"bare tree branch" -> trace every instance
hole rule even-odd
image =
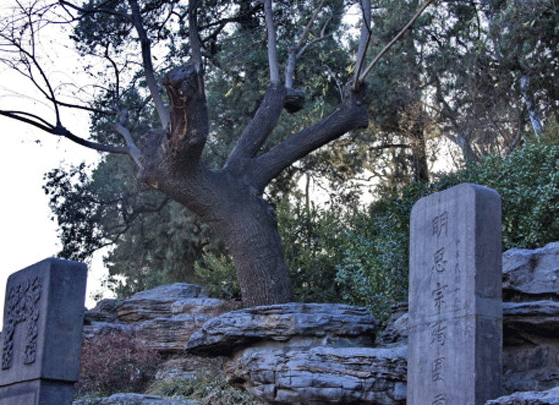
[[[119,113],[118,116],[119,119],[117,123],[114,124],[114,129],[123,137],[125,141],[128,146],[129,152],[130,157],[134,160],[135,164],[141,169],[143,168],[142,159],[142,153],[134,142],[130,132],[126,127],[126,123],[128,115],[128,111],[124,110]]]
[[[435,0],[427,0],[423,5],[416,13],[404,28],[388,43],[367,67],[361,75],[359,75],[358,80],[355,81],[355,84],[363,82],[372,69],[390,48],[402,38],[402,37],[411,27],[421,15]]]
[[[200,73],[202,70],[202,64],[201,47],[199,35],[198,31],[197,16],[197,0],[189,0],[189,37],[192,53],[192,61],[197,72]]]
[[[132,10],[132,20],[135,28],[140,40],[144,72],[149,90],[153,100],[163,128],[167,129],[170,123],[169,111],[165,106],[160,91],[159,87],[157,84],[152,63],[151,48],[150,41],[144,28],[138,3],[136,0],[128,0]]]
[[[362,72],[366,57],[366,55],[370,40],[371,36],[371,4],[370,0],[362,0],[361,3],[362,17],[360,38],[358,52],[356,60],[356,64],[355,73],[354,83],[357,83],[360,76]]]
[[[270,74],[270,81],[272,84],[276,84],[280,83],[280,77],[278,61],[277,56],[277,44],[275,28],[273,20],[272,0],[264,0],[265,17],[267,29],[268,51],[268,55]]]
[[[312,25],[317,18],[326,0],[322,0],[320,4],[313,14],[311,18],[307,24],[296,45],[289,49],[288,62],[285,71],[285,84],[288,89],[292,89],[294,82],[295,71],[297,59],[301,56],[303,52],[306,47],[302,50],[301,49],[305,40],[309,33]]]
[[[133,22],[131,17],[127,14],[116,10],[112,7],[108,7],[104,6],[109,2],[104,2],[97,6],[91,9],[80,7],[74,4],[64,0],[60,0],[59,2],[67,12],[74,20],[78,19],[69,12],[67,8],[70,8],[77,11],[83,15],[86,15],[101,12],[107,14],[112,15],[126,19]]]
[[[75,135],[68,130],[60,123],[53,125],[49,123],[45,120],[33,114],[27,112],[17,111],[0,110],[0,115],[5,116],[30,125],[56,136],[61,136],[82,146],[102,152],[107,152],[131,155],[130,147],[126,147],[106,145],[86,140]]]

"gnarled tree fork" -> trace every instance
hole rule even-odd
[[[161,125],[146,132],[136,146],[126,125],[125,112],[115,112],[114,130],[122,136],[125,145],[100,145],[78,137],[62,126],[58,109],[60,103],[34,52],[27,50],[22,41],[3,30],[3,41],[19,52],[29,68],[25,73],[55,107],[57,121],[53,124],[28,112],[0,110],[1,115],[20,120],[52,134],[65,137],[91,148],[130,155],[138,167],[138,179],[182,204],[209,224],[229,249],[236,265],[244,303],[249,306],[289,302],[293,297],[274,210],[263,197],[266,186],[285,169],[311,152],[351,131],[368,125],[367,106],[364,99],[366,77],[376,61],[365,68],[366,49],[369,41],[371,4],[368,0],[362,0],[363,26],[354,78],[344,87],[340,105],[332,114],[295,133],[269,150],[262,151],[262,147],[278,123],[284,109],[295,114],[304,101],[303,93],[294,88],[296,63],[303,56],[305,49],[329,34],[325,27],[311,41],[308,37],[309,28],[319,12],[314,14],[296,43],[289,49],[283,83],[280,74],[272,0],[263,0],[268,42],[269,86],[257,110],[244,130],[221,169],[209,169],[200,159],[209,133],[208,109],[204,87],[204,72],[203,53],[197,27],[197,0],[189,0],[188,16],[191,60],[169,71],[163,82],[168,101],[164,97],[155,78],[149,39],[145,30],[138,0],[127,0],[127,13],[106,7],[102,1],[96,9],[86,9],[65,0],[57,3],[68,15],[91,13],[110,13],[128,21],[134,28],[141,45],[143,72]],[[434,0],[429,0],[415,18]],[[399,34],[398,38],[412,25],[413,21]],[[29,11],[29,24],[34,22]]]

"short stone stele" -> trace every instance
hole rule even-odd
[[[2,339],[0,345],[1,358],[0,373],[0,405],[71,405],[73,394],[73,386],[78,377],[81,345],[87,268],[85,264],[55,259],[47,259],[11,275],[7,282]]]

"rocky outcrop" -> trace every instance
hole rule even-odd
[[[225,371],[229,383],[242,388],[270,404],[348,404],[352,403],[388,405],[397,404],[405,404],[406,394],[406,349],[402,347],[395,349],[383,349],[363,347],[343,347],[329,346],[327,342],[310,346],[297,340],[290,343],[265,342],[236,352],[225,365]]]
[[[377,321],[363,308],[337,304],[309,304],[291,303],[289,304],[258,307],[226,313],[209,321],[198,331],[193,334],[187,345],[187,352],[208,356],[228,356],[225,366],[226,379],[233,385],[241,387],[271,404],[338,404],[349,403],[393,405],[405,403],[406,361],[406,348],[372,348],[377,328]]]
[[[229,356],[239,349],[243,349],[258,342],[265,341],[288,341],[294,338],[304,338],[316,339],[315,344],[322,340],[327,339],[335,340],[340,346],[345,345],[356,346],[358,341],[362,345],[372,345],[378,325],[377,321],[368,312],[365,308],[336,304],[314,304],[291,303],[287,304],[256,307],[225,313],[218,317],[211,319],[192,335],[185,349],[192,354],[203,355],[211,357],[220,356]]]
[[[559,405],[559,387],[546,391],[538,392],[540,391],[522,392],[516,393],[498,398],[494,400],[489,401],[484,405]]]
[[[545,247],[533,250],[523,249],[511,249],[504,253],[502,258],[503,266],[503,295],[505,301],[513,301],[532,300],[535,296],[539,299],[554,299],[559,300],[559,242],[555,242],[547,245]]]
[[[535,250],[511,249],[503,254],[503,295],[504,299],[503,310],[503,378],[505,393],[509,394],[519,391],[539,391],[559,386],[559,243],[555,242]]]
[[[161,352],[182,352],[191,334],[200,327],[209,319],[234,308],[230,303],[218,299],[208,298],[202,287],[196,285],[183,283],[177,283],[172,285],[162,286],[138,293],[128,299],[118,300],[101,300],[93,310],[86,311],[84,325],[84,335],[89,338],[101,333],[113,331],[129,331],[133,332],[148,345]]]
[[[185,346],[189,353],[205,356],[228,356],[225,365],[226,377],[231,384],[243,388],[271,404],[338,404],[349,403],[393,405],[405,403],[406,379],[407,303],[396,306],[383,334],[377,337],[377,322],[362,308],[333,304],[290,304],[253,308],[229,312],[233,308],[228,303],[206,297],[201,287],[184,284],[176,284],[140,293],[127,300],[104,300],[86,314],[85,334],[93,335],[107,329],[123,329],[136,331],[152,346],[160,350],[181,353]],[[503,254],[503,333],[504,393],[509,395],[487,403],[487,405],[559,404],[559,375],[559,242],[534,250],[512,249]],[[177,369],[182,378],[189,378],[189,374]],[[153,405],[172,405],[176,403],[153,402]],[[99,405],[112,405],[117,402],[104,402]],[[148,402],[133,402],[142,405],[152,405]]]
[[[84,400],[74,401],[72,405],[196,405],[195,403],[181,400],[165,399],[159,396],[135,394],[131,393],[127,393],[125,394],[115,394],[109,397],[100,399],[90,400]]]

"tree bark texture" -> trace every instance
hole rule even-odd
[[[161,191],[185,206],[213,228],[217,236],[223,240],[233,257],[237,269],[243,300],[246,306],[267,305],[292,301],[292,290],[274,210],[262,197],[265,186],[285,168],[312,151],[351,130],[368,124],[366,107],[361,101],[362,94],[347,87],[346,98],[339,109],[330,116],[291,137],[266,153],[258,154],[266,139],[275,127],[285,105],[287,92],[284,86],[276,83],[271,84],[256,114],[241,136],[222,170],[210,170],[199,161],[208,131],[206,104],[201,73],[187,66],[173,70],[168,74],[165,82],[171,105],[170,127],[165,131],[150,131],[143,138],[140,144],[142,159],[142,167],[139,173],[140,180]]]

